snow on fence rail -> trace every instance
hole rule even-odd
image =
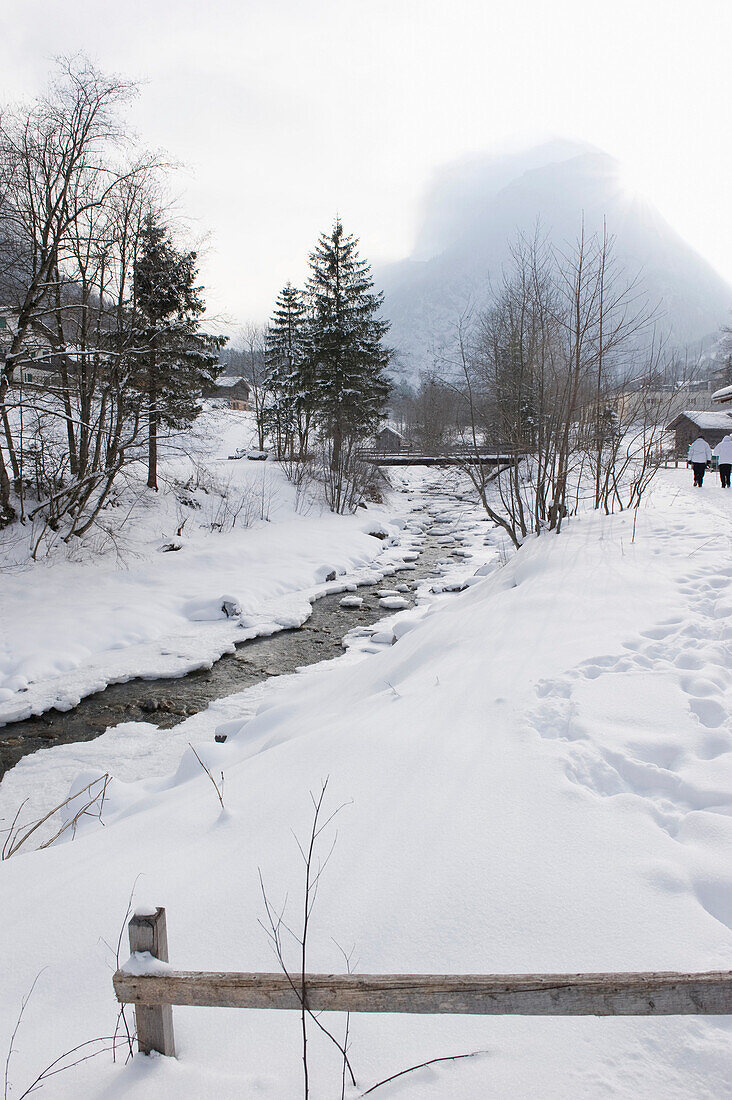
[[[732,1014],[732,970],[696,973],[657,972],[574,974],[465,975],[350,975],[310,974],[305,977],[306,1008],[315,1011],[451,1014],[569,1016],[589,1015],[600,1016],[715,1015]],[[113,983],[118,1001],[136,1006],[138,1048],[143,1053],[154,1051],[175,1056],[171,1005],[297,1010],[301,1009],[301,977],[275,973],[204,972],[176,971],[169,967],[165,910],[159,907],[153,914],[136,914],[129,923],[131,962],[114,974]]]

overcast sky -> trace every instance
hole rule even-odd
[[[421,201],[436,167],[463,156],[554,135],[592,142],[624,161],[630,183],[648,195],[677,230],[732,283],[732,143],[730,139],[732,0],[346,0],[0,0],[0,59],[4,100],[37,94],[45,85],[54,55],[84,51],[101,67],[145,82],[129,118],[145,143],[164,149],[184,165],[176,189],[197,233],[211,232],[202,266],[210,304],[231,321],[264,320],[282,283],[303,279],[308,252],[338,210],[347,228],[361,238],[362,253],[375,264],[409,255],[419,225]]]

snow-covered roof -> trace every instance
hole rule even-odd
[[[682,417],[686,418],[693,422],[700,430],[720,430],[729,429],[732,425],[732,415],[728,413],[724,412],[697,410],[683,410],[667,427],[672,428],[677,426],[679,419]]]
[[[721,388],[712,394],[712,400],[716,402],[726,403],[727,402],[732,402],[732,385]]]
[[[245,378],[241,376],[223,375],[217,378],[216,383],[217,387],[232,387],[239,383],[244,382],[248,387],[249,384]]]

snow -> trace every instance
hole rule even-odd
[[[358,609],[362,607],[364,598],[355,596],[345,596],[339,602],[339,606],[346,608]]]
[[[239,383],[244,382],[249,385],[246,379],[242,376],[235,376],[226,374],[222,374],[216,380],[216,384],[217,388],[229,388],[239,384]]]
[[[177,969],[270,971],[276,967],[264,930],[259,870],[269,897],[297,922],[303,863],[291,833],[304,838],[311,823],[311,795],[328,776],[327,811],[343,807],[323,837],[322,858],[338,833],[312,916],[309,965],[313,971],[340,972],[345,967],[336,943],[356,950],[356,971],[445,973],[728,969],[732,944],[732,567],[730,555],[732,496],[710,481],[694,492],[687,470],[659,474],[651,500],[637,515],[583,516],[568,522],[562,535],[529,539],[520,551],[458,595],[438,596],[378,626],[395,644],[376,645],[368,658],[356,646],[343,657],[219,702],[175,728],[179,760],[148,779],[142,752],[156,737],[144,723],[128,723],[137,742],[125,775],[115,775],[103,824],[89,817],[73,840],[2,863],[1,942],[14,944],[5,964],[0,1033],[9,1035],[34,975],[45,966],[27,1009],[9,1074],[17,1089],[61,1051],[114,1027],[116,1011],[109,975],[132,889],[166,908],[171,965]],[[352,1057],[362,1091],[390,1074],[438,1056],[480,1051],[475,1058],[437,1064],[378,1090],[384,1098],[458,1100],[656,1096],[713,1100],[731,1094],[730,1018],[502,1018],[357,1015],[351,1018]],[[302,1094],[297,1014],[174,1008],[178,1060],[100,1057],[53,1079],[58,1098],[253,1096],[281,1100]],[[312,1036],[312,1097],[340,1095],[340,1065],[333,1047]],[[38,762],[83,752],[104,771],[115,730],[93,742],[35,753]],[[225,816],[187,741],[216,776],[225,773]],[[416,506],[428,475],[410,469],[400,479]],[[469,509],[449,500],[439,506],[456,519]],[[7,776],[41,774],[24,761]],[[343,1018],[323,1018],[342,1034]]]
[[[712,400],[714,401],[723,402],[732,401],[732,385],[721,388],[712,394]]]
[[[396,594],[385,596],[379,599],[379,603],[380,607],[391,610],[399,610],[409,606],[408,601],[403,597]]]
[[[686,410],[678,415],[683,416],[690,420],[702,431],[709,430],[728,429],[732,429],[732,416],[725,412],[690,410]],[[712,396],[716,399],[716,394]]]
[[[149,493],[138,505],[122,535],[131,541],[124,558],[26,563],[3,576],[3,597],[0,609],[0,725],[54,708],[67,711],[86,695],[134,677],[178,676],[211,664],[238,641],[303,624],[317,595],[343,590],[343,578],[355,584],[380,578],[372,563],[378,557],[392,568],[388,539],[398,531],[381,509],[360,510],[357,516],[339,517],[313,510],[304,516],[296,512],[294,490],[276,464],[228,463],[232,440],[253,429],[249,415],[212,410],[204,420],[203,457],[218,472],[230,499],[239,495],[266,503],[266,518],[219,533],[206,528],[201,517],[213,495],[211,491],[198,493],[204,504],[191,510],[176,553],[157,553],[179,526],[181,509],[173,492]],[[191,471],[181,460],[168,473],[179,473],[179,484]],[[371,531],[388,537],[381,542]],[[339,575],[338,583],[325,579]]]
[[[172,968],[170,965],[158,959],[148,951],[142,952],[133,952],[127,961],[121,965],[120,970],[128,974],[137,976],[142,975],[163,975],[170,972]]]

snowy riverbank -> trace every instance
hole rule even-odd
[[[314,597],[341,589],[344,584],[378,579],[394,557],[373,534],[397,533],[386,508],[373,508],[345,517],[323,514],[318,504],[302,505],[277,463],[226,459],[252,432],[251,417],[221,410],[205,414],[198,425],[199,459],[205,455],[208,485],[204,488],[185,488],[195,466],[188,457],[168,460],[167,485],[159,494],[140,490],[125,525],[116,527],[115,538],[125,551],[119,560],[108,553],[99,559],[79,548],[76,559],[19,564],[3,575],[0,615],[0,725],[54,708],[65,711],[104,686],[138,677],[178,676],[210,664],[240,641],[304,623]],[[250,508],[252,526],[212,532],[211,524],[226,506],[238,506]],[[12,563],[14,547],[5,547],[5,567]],[[233,602],[243,614],[228,617]],[[175,534],[184,520],[182,536]]]
[[[384,525],[394,532],[381,542],[381,552],[368,568],[320,587],[334,590],[337,603],[362,600],[364,592],[371,604],[379,593],[394,593],[384,602],[409,605],[403,610],[391,610],[378,600],[380,617],[368,625],[358,626],[363,617],[354,610],[342,609],[331,627],[335,649],[319,650],[327,663],[337,656],[351,663],[384,649],[463,586],[481,582],[481,576],[498,568],[505,553],[505,536],[488,522],[482,507],[470,499],[469,488],[459,471],[395,470],[392,503],[404,513],[403,526]],[[64,740],[24,755],[0,782],[0,828],[11,819],[20,803],[24,803],[21,823],[36,821],[65,800],[79,774],[107,772],[128,785],[146,779],[145,792],[150,790],[150,780],[159,779],[166,783],[190,741],[212,740],[219,723],[253,713],[285,683],[278,672],[267,682],[266,677],[277,670],[280,645],[289,649],[308,637],[307,629],[287,639],[272,637],[270,658],[265,658],[261,682],[245,689],[224,688],[225,678],[213,677],[212,684],[221,683],[219,694],[202,712],[163,730],[153,721],[136,720],[134,713],[114,721],[114,708],[104,704],[110,693],[102,691],[95,701],[95,713],[108,716],[106,730],[92,740],[68,740],[65,720],[55,718],[53,729],[63,728]],[[165,681],[175,705],[187,697],[187,680]],[[59,826],[55,815],[33,835],[36,846],[54,835]],[[249,649],[246,645],[237,652],[247,666]],[[9,725],[4,732],[10,738],[23,727]],[[297,671],[304,674],[311,663],[305,656]],[[376,583],[361,588],[352,578]],[[316,619],[325,601],[313,605]],[[155,695],[158,685],[153,681],[147,691]],[[338,599],[344,588],[357,589]],[[112,805],[106,801],[105,818]],[[237,632],[237,641],[247,636]]]
[[[569,523],[561,536],[530,540],[503,568],[428,613],[397,641],[364,660],[346,659],[270,685],[245,707],[233,697],[183,725],[214,774],[225,773],[225,815],[189,749],[169,778],[116,782],[103,827],[91,820],[75,841],[3,863],[2,938],[16,948],[6,970],[0,1033],[9,1036],[24,992],[44,966],[24,1021],[10,1079],[21,1084],[64,1049],[114,1028],[110,944],[116,941],[133,884],[136,902],[167,906],[171,961],[182,969],[272,970],[276,966],[264,931],[258,868],[275,903],[290,895],[289,918],[295,922],[303,869],[290,829],[302,836],[310,821],[309,793],[328,775],[329,809],[348,802],[337,818],[338,837],[313,916],[310,968],[340,972],[344,963],[332,939],[354,952],[360,972],[503,972],[727,968],[732,948],[732,563],[732,499],[712,484],[693,494],[685,471],[668,471],[639,515],[587,516]],[[482,1051],[474,1060],[441,1063],[378,1090],[386,1100],[664,1096],[715,1100],[729,1094],[731,1018],[569,1019],[358,1016],[351,1020],[352,1056],[361,1091],[392,1073],[437,1056]],[[106,1054],[53,1080],[56,1097],[263,1097],[284,1100],[301,1094],[298,1024],[295,1014],[174,1009],[179,1057],[113,1065]],[[334,1049],[312,1039],[313,1097],[340,1096],[340,1067]]]

